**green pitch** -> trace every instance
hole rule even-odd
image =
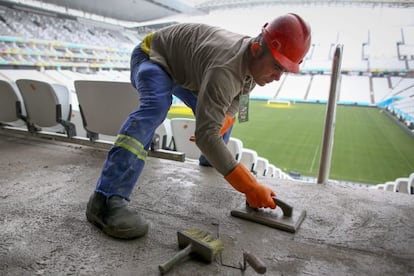
[[[414,169],[414,138],[409,135],[401,129],[377,108],[345,106],[338,106],[331,169],[329,178],[339,180],[374,184],[381,183],[400,177],[407,177]],[[245,148],[255,149],[258,155],[266,158],[273,164],[286,172],[294,171],[307,176],[317,177],[318,174],[326,105],[318,104],[299,104],[270,106],[264,101],[250,101],[249,121],[245,123],[236,123],[233,129],[232,136],[242,140]],[[168,117],[184,117],[177,113]]]

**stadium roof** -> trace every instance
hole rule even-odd
[[[192,5],[182,0],[96,0],[17,0],[1,0],[0,2],[14,3],[15,6],[24,6],[53,11],[58,12],[64,12],[69,14],[73,11],[79,11],[108,18],[130,22],[142,22],[183,14],[199,14],[202,12]]]
[[[372,0],[368,1],[362,0],[316,0],[312,1],[308,0],[194,0],[195,4],[195,7],[202,11],[207,12],[211,10],[248,6],[256,5],[273,4],[281,4],[292,5],[297,4],[308,5],[317,4],[340,5],[350,5],[379,6],[402,7],[414,7],[414,0],[400,1],[394,1]]]
[[[8,2],[13,2],[19,5],[27,5],[47,9],[47,5],[52,5],[62,8],[75,10],[123,21],[135,22],[140,23],[182,14],[187,15],[196,15],[219,9],[242,7],[256,5],[265,5],[269,4],[276,5],[281,4],[285,5],[302,4],[307,5],[318,4],[341,5],[345,4],[350,5],[392,6],[393,7],[414,7],[414,0],[400,1],[394,1],[372,0],[368,1],[356,0],[320,0],[316,1],[304,0],[119,0],[115,1],[111,0],[13,0],[4,0]]]

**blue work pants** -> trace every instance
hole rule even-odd
[[[145,159],[153,138],[155,130],[165,119],[172,102],[172,95],[176,96],[192,109],[195,115],[197,99],[192,92],[174,83],[172,79],[164,69],[158,65],[150,61],[147,55],[137,46],[134,50],[131,59],[131,83],[136,88],[139,93],[140,99],[139,107],[130,114],[120,129],[118,137],[113,146],[110,150],[103,165],[102,171],[97,183],[96,191],[101,193],[108,197],[115,195],[120,196],[128,200],[139,177],[145,164]],[[224,137],[226,143],[230,136],[230,130]],[[200,163],[206,162],[205,158],[201,157]]]

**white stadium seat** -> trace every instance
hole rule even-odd
[[[76,93],[78,97],[80,111],[82,116],[83,124],[88,136],[92,140],[99,139],[99,134],[113,136],[117,136],[121,126],[131,112],[139,106],[139,97],[137,92],[132,85],[128,82],[100,81],[76,80],[75,85]]]
[[[19,114],[25,117],[26,113],[22,97],[19,90],[14,82],[10,82],[5,80],[0,80],[0,124],[4,124],[9,126],[18,127],[24,126],[25,122],[20,118]]]
[[[257,152],[251,149],[245,148],[243,148],[241,156],[241,160],[240,162],[245,165],[248,169],[250,171],[254,174],[256,169],[258,155]]]
[[[268,170],[269,164],[269,163],[268,159],[262,157],[258,157],[257,160],[256,169],[255,169],[257,177],[258,176],[266,176]]]
[[[185,153],[185,159],[192,159],[194,160],[199,158],[201,154],[201,150],[197,147],[196,143],[189,140],[191,136],[194,136],[195,128],[195,119],[189,118],[172,118],[171,121],[171,125],[172,133],[175,145],[177,151]]]
[[[240,162],[241,160],[241,156],[243,147],[243,143],[240,139],[232,137],[230,137],[228,143],[227,142],[227,147],[232,154],[235,158],[237,162]]]
[[[30,131],[35,131],[44,130],[56,132],[65,132],[69,138],[76,135],[76,128],[74,124],[70,122],[71,112],[70,95],[68,89],[62,85],[52,84],[46,82],[28,79],[18,79],[16,83],[21,93],[27,114],[27,123]]]

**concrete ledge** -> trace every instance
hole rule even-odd
[[[86,221],[85,214],[86,203],[99,175],[107,151],[84,146],[4,135],[0,134],[0,275],[158,275],[158,266],[177,252],[176,230],[197,227],[220,237],[225,247],[222,256],[222,263],[236,266],[242,259],[242,250],[250,251],[263,260],[267,267],[267,275],[407,275],[414,274],[414,197],[410,195],[374,190],[327,185],[315,185],[291,181],[262,178],[261,181],[274,187],[279,197],[297,208],[306,209],[307,216],[297,233],[293,234],[238,219],[230,216],[230,210],[244,201],[244,197],[230,186],[216,170],[192,164],[149,157],[145,168],[131,199],[131,206],[141,211],[144,217],[150,221],[150,231],[144,238],[130,241],[120,241],[108,237]],[[242,275],[241,271],[221,265],[219,261],[207,264],[191,259],[174,268],[168,275]],[[256,275],[249,266],[244,275]]]

